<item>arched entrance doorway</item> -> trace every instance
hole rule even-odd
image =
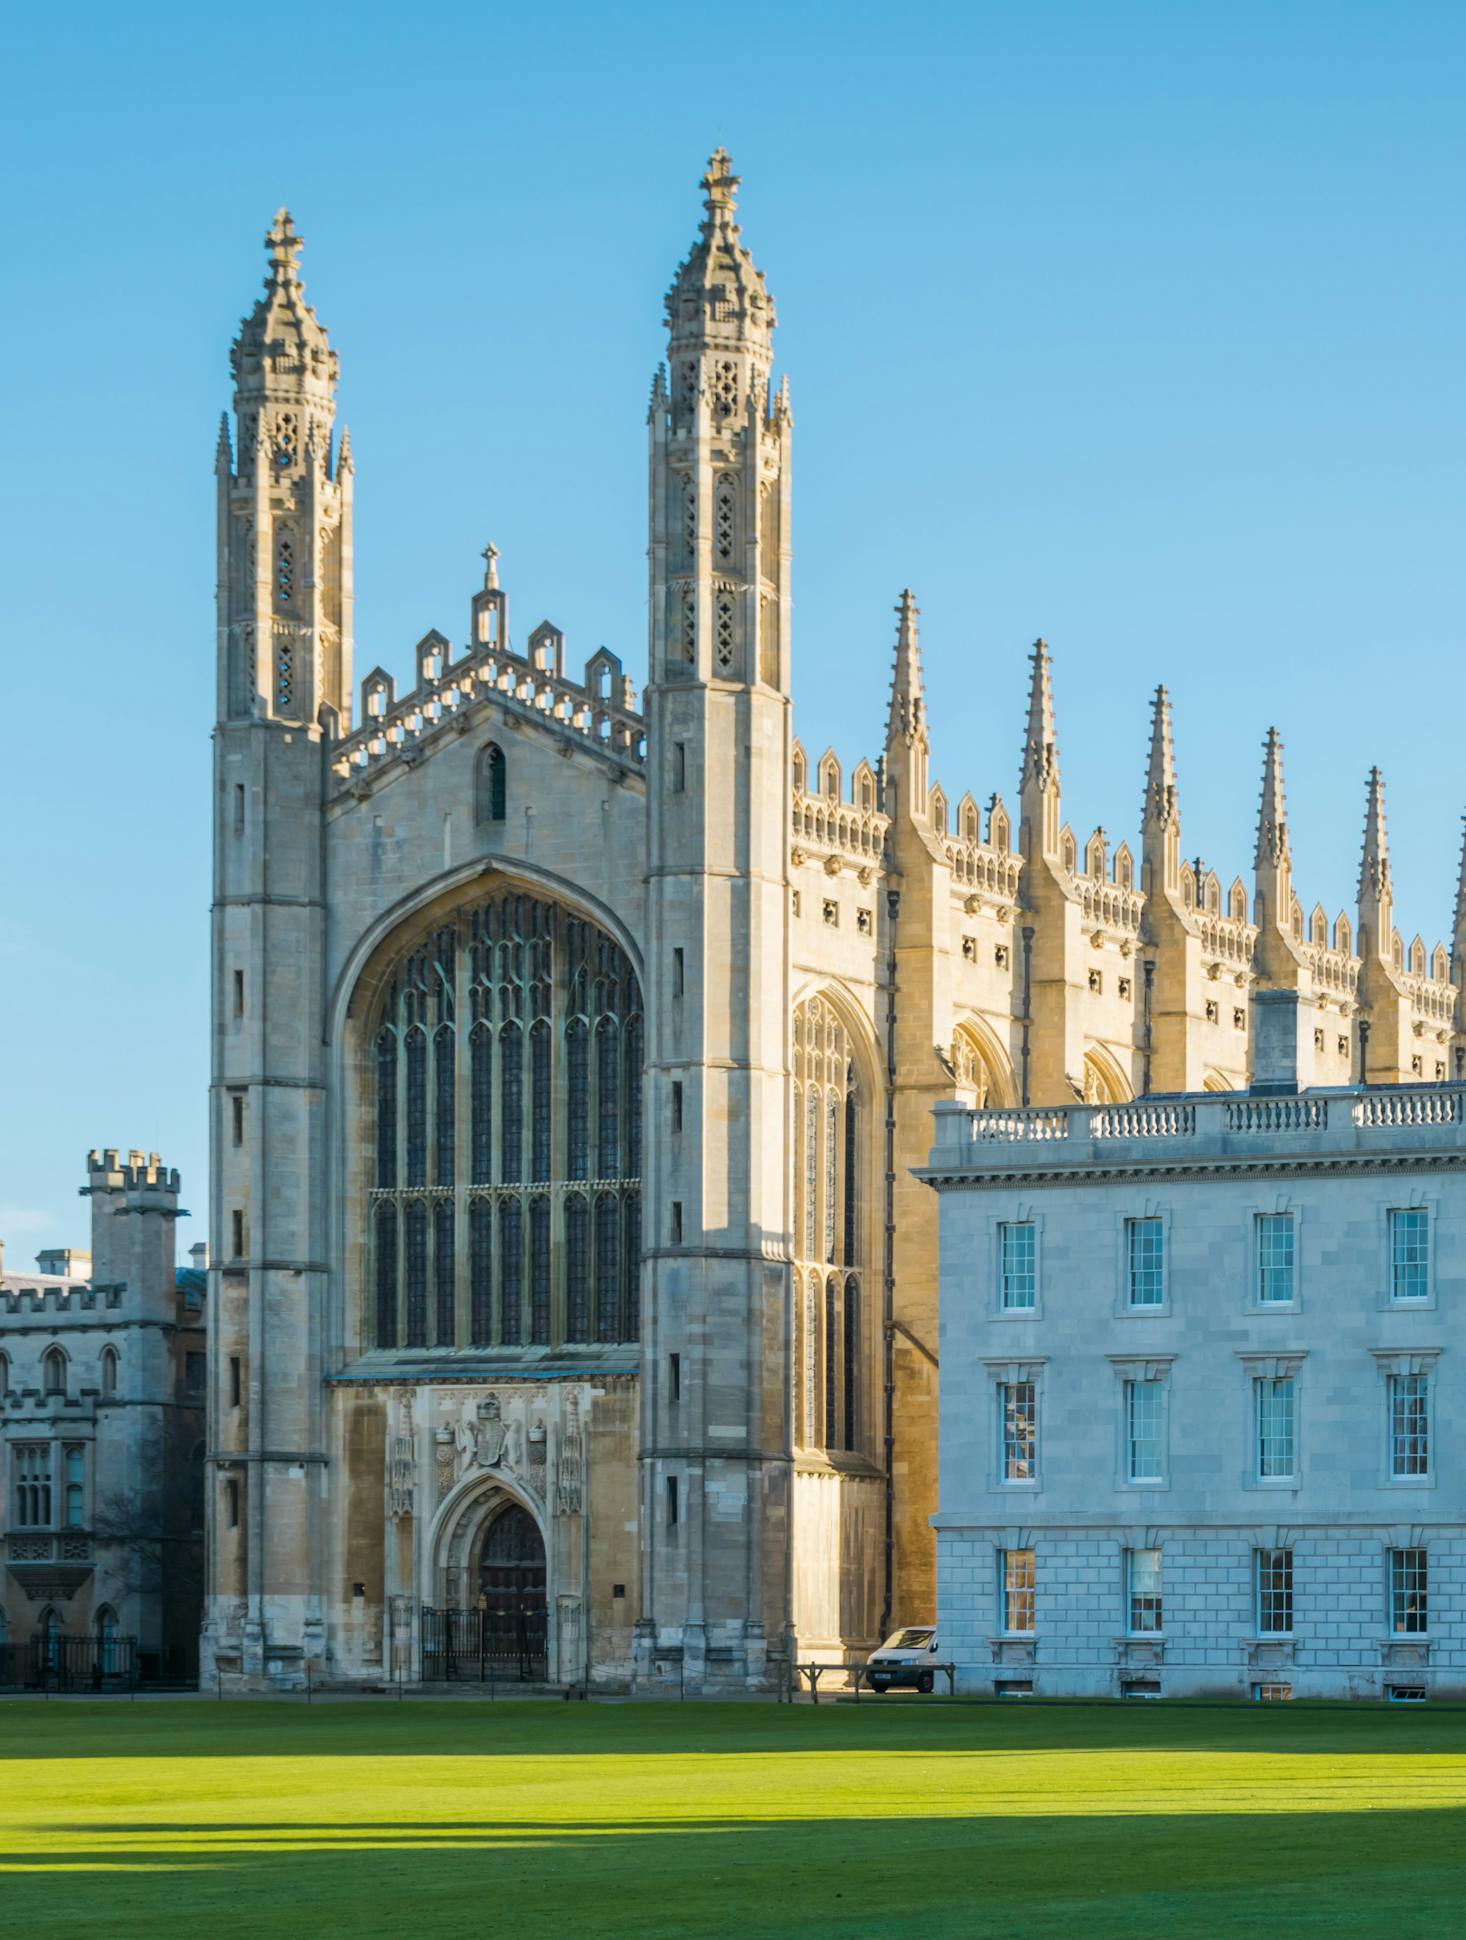
[[[423,1678],[543,1681],[547,1672],[547,1574],[544,1542],[534,1516],[517,1501],[503,1502],[486,1526],[477,1550],[477,1582],[471,1606],[464,1609],[423,1609]]]
[[[483,1655],[494,1674],[531,1679],[545,1678],[547,1633],[546,1564],[544,1544],[536,1522],[524,1506],[512,1502],[499,1511],[487,1528],[480,1553],[478,1603],[483,1635]]]

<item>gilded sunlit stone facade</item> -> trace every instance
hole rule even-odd
[[[1448,963],[1395,934],[1380,787],[1374,778],[1358,922],[1305,912],[1293,886],[1277,736],[1269,736],[1253,889],[1183,860],[1167,697],[1155,695],[1140,849],[1074,834],[1063,813],[1049,650],[1038,643],[1014,806],[932,783],[915,598],[901,593],[884,744],[850,773],[791,724],[791,393],[772,373],[773,302],[735,222],[736,178],[720,150],[703,178],[704,222],[667,295],[668,355],[650,390],[649,633],[644,694],[604,648],[573,672],[563,634],[547,619],[517,638],[492,545],[461,644],[425,634],[404,691],[382,667],[352,679],[352,455],[335,421],[336,357],[303,294],[290,217],[270,230],[267,286],[234,347],[235,409],[218,442],[219,662],[215,821],[211,1538],[204,1662],[247,1681],[435,1675],[478,1601],[513,1604],[523,1660],[547,1678],[743,1690],[775,1683],[791,1653],[853,1651],[933,1607],[937,1352],[935,1208],[911,1172],[928,1154],[932,1106],[958,1098],[998,1107],[1244,1084],[1254,988],[1296,987],[1316,1081],[1452,1076],[1458,1027]]]

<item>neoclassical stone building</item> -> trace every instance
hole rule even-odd
[[[1254,887],[1183,860],[1166,694],[1156,694],[1140,850],[1072,833],[1062,805],[1048,649],[1037,645],[1017,799],[952,797],[932,782],[914,597],[901,594],[884,744],[850,773],[791,726],[791,398],[771,377],[774,304],[733,219],[736,179],[719,151],[703,179],[705,220],[665,302],[669,344],[649,404],[649,630],[645,690],[603,649],[576,671],[552,621],[516,630],[491,545],[461,644],[427,632],[404,690],[380,667],[353,681],[351,445],[334,423],[337,359],[301,288],[296,233],[283,211],[269,235],[266,288],[234,344],[235,418],[219,434],[212,1254],[212,1491],[205,1663],[253,1679],[434,1675],[461,1664],[489,1616],[494,1645],[556,1679],[684,1679],[689,1688],[759,1688],[790,1652],[850,1650],[933,1609],[937,1365],[935,1205],[910,1171],[926,1159],[937,1102],[1052,1103],[1244,1084],[1255,987],[1298,990],[1309,1082],[1448,1077],[1456,1055],[1456,994],[1445,957],[1396,936],[1377,777],[1358,921],[1307,911],[1293,886],[1278,739],[1269,735]]]

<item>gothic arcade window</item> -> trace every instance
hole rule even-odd
[[[608,934],[559,905],[503,888],[459,909],[395,965],[369,1041],[371,1155],[368,1332],[379,1348],[626,1342],[638,1336],[643,1037],[639,986],[630,962]]]
[[[865,1099],[858,1084],[851,1037],[832,1006],[818,995],[799,1007],[794,1016],[794,1248],[807,1297],[796,1305],[800,1439],[803,1446],[856,1450],[865,1434],[865,1280],[870,1257],[867,1228]]]

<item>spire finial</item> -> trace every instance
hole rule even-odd
[[[1269,727],[1264,746],[1264,768],[1255,857],[1257,868],[1286,863],[1290,857],[1283,778],[1282,743],[1276,727]]]
[[[500,556],[499,548],[490,540],[483,549],[481,555],[485,562],[484,591],[498,590],[499,584],[497,563]]]
[[[1059,772],[1049,650],[1044,638],[1035,641],[1031,656],[1032,670],[1029,703],[1020,786],[1033,782],[1043,789],[1058,782]]]
[[[215,456],[216,471],[227,476],[232,472],[233,456],[228,412],[222,412],[221,416]]]
[[[1164,685],[1158,685],[1155,691],[1145,799],[1141,820],[1146,823],[1166,824],[1178,815],[1177,782],[1173,749],[1171,712],[1168,692]]]
[[[720,211],[733,212],[736,206],[736,193],[741,180],[732,170],[731,158],[721,144],[710,157],[705,175],[701,179],[700,185],[705,192],[705,206],[711,219]]]
[[[1367,803],[1358,893],[1361,904],[1367,900],[1381,901],[1390,897],[1391,879],[1384,801],[1384,782],[1378,766],[1371,768],[1367,785]]]
[[[901,738],[912,739],[925,734],[925,706],[917,620],[919,612],[913,591],[908,588],[902,591],[897,608],[898,627],[888,724],[888,742]]]
[[[289,283],[298,281],[299,259],[303,239],[297,235],[290,212],[283,207],[277,211],[273,225],[265,237],[265,244],[271,255],[272,280]]]

